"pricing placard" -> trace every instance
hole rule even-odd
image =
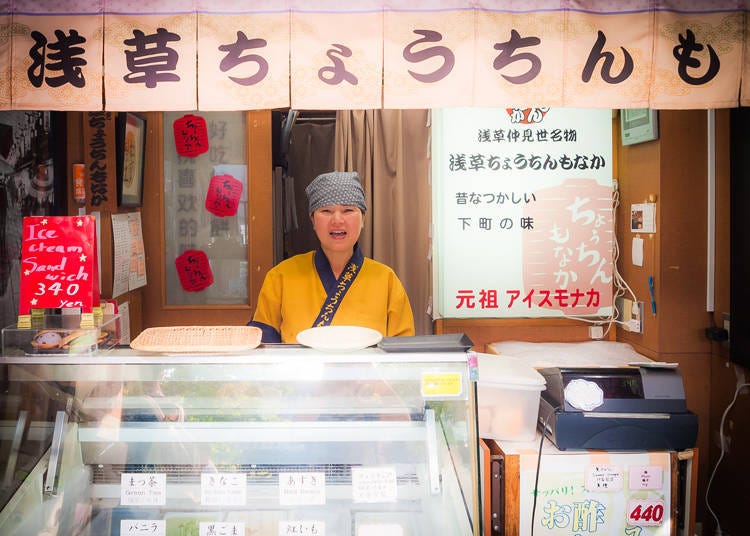
[[[23,232],[20,289],[19,314],[28,314],[31,308],[43,309],[50,308],[81,308],[82,312],[90,313],[94,305],[99,303],[98,270],[96,240],[96,222],[92,216],[45,216],[43,217],[25,217],[23,221]]]
[[[647,499],[645,500],[632,500],[628,502],[628,512],[627,523],[636,526],[657,526],[662,525],[665,519],[665,501],[657,499]]]

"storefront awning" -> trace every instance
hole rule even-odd
[[[748,78],[750,71],[750,0],[386,0],[285,0],[85,0],[62,2],[55,0],[0,0],[0,109],[169,111],[174,110],[244,110],[274,108],[331,109],[552,106],[610,108],[703,109],[750,105]]]

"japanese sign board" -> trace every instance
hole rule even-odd
[[[0,56],[10,60],[9,78],[0,77],[0,107],[16,109],[121,110],[239,110],[287,107],[305,109],[423,108],[514,105],[614,108],[723,108],[750,104],[750,63],[742,60],[750,41],[743,5],[735,0],[677,0],[671,3],[636,0],[625,3],[580,0],[572,7],[558,1],[540,0],[529,7],[496,0],[441,2],[362,0],[351,3],[321,0],[312,5],[292,1],[166,0],[151,3],[140,13],[131,1],[82,2],[73,9],[64,3],[17,0],[0,4],[0,23],[11,40],[0,44]]]
[[[537,490],[537,501],[533,533],[542,536],[571,536],[584,533],[594,536],[624,535],[629,536],[669,536],[671,523],[671,465],[669,452],[595,453],[582,452],[578,453],[543,453],[541,463],[544,468],[540,474]],[[531,534],[531,511],[535,484],[537,457],[537,452],[520,454],[520,520],[519,535]]]
[[[448,318],[590,316],[608,315],[612,306],[612,151],[611,112],[606,110],[559,108],[492,109],[456,108],[433,112],[433,215],[435,263],[436,315]]]
[[[85,144],[85,185],[86,191],[84,198],[88,211],[112,212],[117,208],[116,164],[114,151],[110,149],[115,146],[115,114],[109,112],[97,111],[85,114],[83,129]]]
[[[12,109],[86,111],[103,109],[102,61],[103,39],[103,18],[101,13],[93,12],[84,16],[66,13],[67,5],[29,0],[20,2],[14,1],[12,21],[8,21],[6,34],[12,42],[11,65]]]
[[[0,109],[6,110],[11,108],[11,39],[4,39],[0,41]],[[9,28],[11,24],[12,20],[10,13],[10,0],[0,0],[0,28]]]
[[[93,216],[38,216],[24,218],[20,284],[19,327],[27,326],[32,309],[59,309],[80,308],[83,315],[93,315],[93,308],[99,305],[98,267],[96,239],[96,222]]]

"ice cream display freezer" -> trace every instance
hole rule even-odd
[[[465,351],[394,354],[375,347],[353,352],[327,353],[307,348],[280,346],[227,355],[149,354],[124,348],[93,356],[4,356],[0,362],[3,401],[0,425],[0,459],[3,478],[0,490],[0,534],[88,535],[147,534],[188,535],[217,534],[273,535],[284,534],[386,535],[481,534],[476,398]]]

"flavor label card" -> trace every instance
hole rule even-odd
[[[139,535],[158,536],[166,536],[166,520],[134,520],[121,520],[120,525],[120,534],[125,535],[130,535],[135,536]]]
[[[199,536],[237,536],[245,534],[245,524],[242,522],[199,522]]]
[[[620,466],[616,465],[594,464],[587,467],[585,483],[585,488],[589,491],[620,491],[623,487],[623,475]]]
[[[162,473],[121,473],[121,505],[125,506],[142,505],[154,506],[166,504],[166,474]]]
[[[292,535],[299,536],[325,536],[325,523],[321,521],[311,520],[287,520],[279,522],[278,528],[278,536],[288,536]]]
[[[245,473],[201,473],[201,504],[207,506],[220,506],[224,505],[235,506],[242,506],[246,505],[247,481]]]
[[[281,505],[322,505],[326,503],[325,482],[325,473],[321,472],[291,472],[279,474],[279,500]]]
[[[397,477],[395,467],[357,467],[352,469],[352,494],[354,502],[363,503],[371,503],[394,502],[397,500]]]
[[[662,489],[663,479],[663,468],[660,466],[629,466],[629,488],[632,490],[658,490]]]

